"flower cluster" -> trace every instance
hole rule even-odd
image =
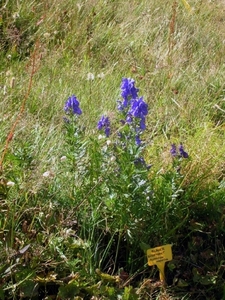
[[[130,105],[130,99],[134,99],[138,98],[138,91],[140,90],[135,87],[135,82],[133,79],[129,78],[124,78],[122,79],[121,88],[121,95],[123,99],[123,102],[119,101],[118,100],[119,106],[118,104],[118,109],[122,111]]]
[[[81,115],[82,113],[82,111],[79,106],[79,102],[76,97],[75,95],[71,95],[73,96],[69,97],[65,104],[64,109],[64,111],[68,114],[73,113],[71,114],[77,115]]]
[[[170,152],[173,157],[177,157],[177,156],[179,157],[188,158],[189,156],[187,152],[185,152],[182,144],[179,145],[178,150],[177,152],[177,147],[174,143],[173,145],[172,143]]]
[[[123,113],[124,120],[121,121],[125,124],[126,123],[130,125],[131,130],[135,135],[135,141],[137,145],[140,145],[141,143],[140,135],[146,127],[145,122],[146,117],[148,113],[148,107],[147,103],[143,99],[143,97],[138,97],[139,90],[135,86],[135,81],[130,78],[123,78],[121,85],[121,95],[124,101],[118,101],[118,110]],[[77,115],[81,115],[82,113],[79,102],[75,95],[70,96],[66,102],[64,107],[64,111],[68,114]],[[98,122],[97,127],[100,131],[103,129],[107,138],[110,134],[110,121],[108,117],[103,115]],[[66,123],[70,121],[65,118]]]
[[[141,131],[145,130],[146,127],[145,122],[146,117],[148,113],[148,107],[147,103],[143,100],[143,97],[138,98],[138,91],[139,91],[135,86],[135,82],[133,79],[129,78],[124,78],[122,79],[121,90],[121,95],[123,99],[123,101],[118,101],[118,110],[124,113],[125,114],[126,122],[134,127],[136,134],[135,140],[137,145],[141,145],[140,135]]]
[[[141,130],[145,130],[146,126],[145,123],[145,119],[148,113],[148,105],[144,102],[143,97],[140,98],[132,99],[130,109],[128,112],[128,117],[133,117],[141,119],[139,125]]]
[[[99,130],[104,129],[104,131],[107,138],[110,134],[110,123],[109,118],[103,115],[98,122],[97,127]]]

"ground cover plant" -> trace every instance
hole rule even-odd
[[[2,2],[0,10],[0,92],[1,96],[0,123],[0,299],[224,299],[224,248],[225,244],[224,231],[225,188],[224,179],[224,118],[225,114],[224,95],[224,3],[220,1],[130,1],[102,1],[98,0],[74,1],[9,1]],[[158,268],[147,266],[146,249],[172,243],[173,259],[166,264],[166,284],[160,282]]]

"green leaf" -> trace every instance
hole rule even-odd
[[[62,286],[60,286],[58,294],[58,297],[61,299],[72,299],[79,294],[80,290],[78,286],[76,281],[74,281],[70,282],[68,285]]]
[[[146,251],[151,248],[151,246],[143,242],[141,242],[140,244],[140,248],[144,251],[144,253],[148,252]]]
[[[138,299],[138,295],[137,294],[136,295],[132,286],[129,286],[124,288],[124,293],[122,297],[122,300],[136,300]]]
[[[33,297],[38,295],[38,287],[37,283],[36,283],[32,280],[27,280],[25,281],[19,286],[20,294],[23,295],[24,298],[27,298],[32,296]]]

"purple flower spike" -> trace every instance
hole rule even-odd
[[[188,158],[189,156],[187,152],[185,152],[182,144],[179,145],[179,150],[180,156],[184,158]]]
[[[78,114],[76,115],[81,115],[82,113],[82,111],[79,106],[80,104],[75,95],[71,95],[73,96],[69,97],[65,104],[64,109],[64,111],[68,114],[72,112],[74,115]]]
[[[124,100],[122,104],[122,105],[119,106],[119,110],[121,110],[125,108],[130,104],[128,103],[130,98],[132,99],[136,99],[138,96],[138,92],[140,90],[135,87],[135,81],[133,79],[129,78],[124,78],[122,79],[121,90],[121,95]]]
[[[110,134],[110,122],[108,117],[106,117],[103,115],[98,122],[97,127],[100,130],[104,128],[105,132],[105,135],[108,137]]]

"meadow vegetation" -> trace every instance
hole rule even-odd
[[[225,235],[225,161],[224,131],[225,127],[225,40],[224,19],[225,5],[222,1],[216,1],[110,0],[41,0],[23,1],[3,0],[0,9],[0,206],[0,299],[161,299],[202,299],[218,300],[225,299]],[[160,282],[158,268],[147,265],[146,249],[172,244],[173,259],[165,264],[166,282]]]

